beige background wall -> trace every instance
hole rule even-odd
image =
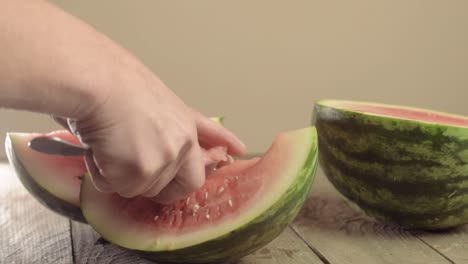
[[[222,1],[218,0],[200,1],[114,1],[53,1],[87,21],[136,54],[188,103],[209,115],[227,115],[227,125],[248,143],[251,151],[264,151],[276,132],[307,126],[310,119],[314,100],[325,97],[376,101],[425,107],[468,115],[468,15],[468,1],[414,1],[381,1],[375,0],[335,1],[266,1]],[[2,110],[0,114],[0,136],[6,131],[46,131],[56,127],[49,119],[43,116]]]

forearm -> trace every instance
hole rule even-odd
[[[90,108],[104,100],[105,96],[124,70],[124,65],[133,62],[132,57],[108,39],[80,21],[44,1],[0,0],[0,107],[19,109],[47,113],[67,117],[78,118],[82,115],[86,115]]]

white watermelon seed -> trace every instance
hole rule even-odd
[[[195,204],[193,207],[193,213],[195,214],[197,212],[200,207],[198,204]]]

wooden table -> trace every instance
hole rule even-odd
[[[366,263],[468,263],[468,226],[448,232],[429,233],[410,231],[374,222],[347,206],[319,171],[309,198],[297,219],[276,239],[268,245],[238,262],[240,264],[248,263],[269,264],[281,263],[287,264],[340,263],[338,264],[355,263],[359,264]],[[152,263],[111,244],[103,242],[89,226],[70,221],[46,209],[33,199],[20,184],[11,168],[3,162],[0,166],[0,263],[123,263]]]

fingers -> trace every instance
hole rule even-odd
[[[185,162],[182,166],[178,172],[176,177],[166,186],[162,190],[153,200],[162,203],[170,203],[186,197],[191,193],[197,190],[204,184],[205,178],[205,170],[204,165],[201,154],[201,149],[198,147],[192,147],[189,152],[185,159]]]
[[[150,198],[161,203],[169,203],[184,198],[194,191],[195,191],[203,185],[205,178],[205,170],[201,150],[196,143],[190,148],[184,153],[181,153],[181,157],[179,161],[168,163],[153,173],[152,177],[148,177],[149,180],[144,181],[140,178],[134,175],[127,177],[132,173],[123,169],[124,175],[117,177],[115,170],[112,178],[107,178],[105,173],[113,173],[108,171],[103,171],[95,157],[90,150],[85,157],[85,163],[92,177],[94,186],[100,191],[105,192],[114,192],[126,198],[131,198],[139,195]]]
[[[113,191],[109,182],[104,177],[101,172],[102,170],[98,168],[97,163],[91,151],[89,151],[85,156],[85,161],[88,171],[91,175],[92,180],[94,185],[96,189],[102,192],[111,192]]]
[[[184,161],[185,161],[180,170],[178,170],[176,178],[178,182],[182,185],[184,190],[188,193],[195,191],[203,185],[205,180],[205,169],[201,149],[198,145],[194,145],[190,150]]]
[[[198,136],[200,142],[204,147],[225,146],[228,148],[228,153],[232,155],[239,156],[243,156],[246,152],[246,147],[244,143],[239,139],[229,130],[198,112],[194,111],[195,119],[197,128]]]
[[[141,196],[153,198],[162,203],[168,203],[184,198],[201,187],[205,180],[205,168],[202,155],[202,150],[197,141],[205,142],[211,146],[225,146],[232,155],[243,155],[246,151],[245,146],[233,133],[211,120],[196,112],[195,124],[196,128],[177,128],[177,133],[171,133],[161,134],[165,137],[154,137],[150,134],[146,135],[155,145],[160,147],[156,149],[141,141],[137,138],[129,142],[130,145],[123,149],[117,149],[112,142],[116,138],[130,137],[116,132],[104,138],[99,138],[100,142],[90,140],[89,134],[86,138],[95,153],[90,152],[85,156],[86,165],[92,177],[94,186],[102,192],[115,192],[126,198]],[[73,122],[68,121],[68,127],[79,136]],[[174,134],[175,141],[170,137]]]
[[[168,184],[158,195],[151,199],[158,203],[165,204],[170,204],[175,202],[188,196],[189,193],[186,192],[184,188],[185,188],[184,185],[179,182],[177,178],[176,178]]]
[[[116,167],[126,163],[122,162],[116,162],[115,164],[104,166],[104,163],[99,166],[99,162],[96,160],[96,156],[90,154],[86,156],[86,162],[93,179],[94,184],[98,190],[105,192],[114,192],[125,198],[132,198],[141,195],[147,197],[154,197],[173,179],[177,170],[176,166],[178,162],[166,163],[163,162],[161,166],[155,166],[154,172],[152,169],[150,173],[145,173],[139,168],[134,167],[130,165],[123,165],[123,167]]]
[[[165,171],[161,174],[156,173],[156,174],[152,176],[157,178],[156,179],[152,184],[146,187],[149,187],[143,192],[142,196],[150,198],[157,196],[173,179],[176,171],[176,169],[172,168],[171,170],[167,170]]]

